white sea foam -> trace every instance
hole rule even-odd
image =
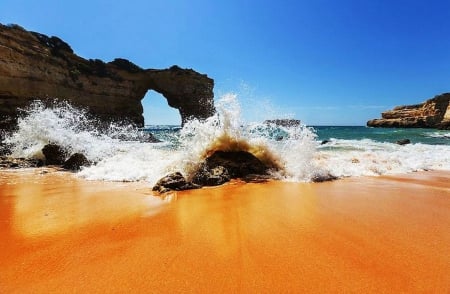
[[[101,132],[97,127],[98,123],[95,119],[89,117],[85,110],[76,108],[65,102],[59,102],[55,101],[51,106],[46,106],[40,101],[35,101],[27,108],[22,111],[27,114],[18,119],[18,130],[10,136],[5,139],[5,142],[12,145],[13,156],[30,158],[42,156],[41,149],[47,144],[52,143],[57,144],[64,148],[70,153],[79,152],[84,153],[89,160],[98,161],[102,159],[106,156],[110,156],[124,150],[128,149],[127,143],[120,140],[121,137],[131,138],[135,138],[138,130],[130,125],[125,125],[111,124]]]
[[[330,143],[319,147],[315,159],[315,163],[332,174],[338,177],[355,176],[360,176],[365,175],[369,176],[387,174],[405,173],[424,170],[450,170],[450,146],[442,145],[410,144],[402,146],[397,144],[382,142],[376,142],[368,139],[362,140],[339,140],[333,139]]]
[[[283,127],[272,124],[244,122],[241,117],[241,109],[236,95],[226,93],[217,103],[217,114],[204,121],[193,120],[189,122],[179,131],[163,137],[169,141],[161,143],[142,143],[136,140],[140,135],[139,130],[130,126],[111,125],[102,132],[93,127],[98,124],[83,111],[64,103],[59,103],[50,108],[37,101],[26,110],[27,115],[20,119],[18,131],[8,138],[7,142],[13,145],[13,155],[17,157],[38,157],[43,155],[39,152],[45,144],[52,142],[64,147],[70,152],[81,152],[97,164],[79,171],[79,176],[89,179],[116,181],[148,181],[151,185],[168,173],[178,171],[189,177],[204,158],[216,150],[233,151],[241,150],[250,152],[273,168],[273,176],[283,180],[294,181],[310,181],[314,176],[330,174],[338,177],[400,173],[431,169],[450,170],[450,145],[438,145],[412,144],[402,146],[390,143],[382,143],[366,139],[362,140],[348,140],[332,139],[326,145],[320,145],[314,130],[303,125],[292,127]]]
[[[436,131],[438,132],[427,133],[423,135],[425,136],[435,138],[443,138],[450,139],[450,132],[446,131]]]

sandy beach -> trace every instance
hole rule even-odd
[[[236,181],[220,187],[174,193],[164,198],[154,196],[148,184],[84,181],[69,173],[38,169],[0,172],[0,293],[175,293],[179,292],[236,293],[450,293],[450,172],[424,172],[393,176],[349,178],[325,183],[296,183],[276,182],[247,184]]]

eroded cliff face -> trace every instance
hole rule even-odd
[[[166,69],[159,70],[151,69],[143,69],[124,59],[119,59],[106,63],[100,60],[87,60],[76,55],[68,44],[56,37],[49,37],[39,33],[27,31],[16,25],[5,26],[0,24],[0,129],[9,130],[15,126],[19,108],[26,107],[32,101],[38,99],[51,103],[55,98],[68,101],[75,106],[81,106],[105,122],[114,121],[127,121],[135,124],[140,127],[144,125],[143,110],[141,102],[148,90],[153,90],[162,94],[167,100],[169,105],[179,110],[183,124],[191,117],[202,119],[209,117],[214,113],[213,94],[214,81],[205,75],[198,73],[191,69],[182,69],[176,66]]]
[[[413,128],[429,128],[450,129],[450,93],[444,93],[426,101],[420,104],[403,106],[398,106],[391,110],[382,113],[382,118],[370,120],[367,122],[367,126],[374,127],[390,127]]]

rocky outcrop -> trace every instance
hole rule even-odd
[[[289,127],[296,127],[300,125],[301,124],[301,120],[293,119],[276,119],[272,120],[265,120],[264,123],[269,124],[274,124],[278,126]]]
[[[6,156],[0,155],[0,169],[16,169],[27,168],[40,167],[44,165],[44,163],[41,159],[31,158],[15,158],[10,156]]]
[[[187,181],[183,175],[179,172],[175,172],[168,175],[167,175],[159,180],[152,189],[152,191],[155,191],[159,193],[165,193],[173,190],[178,191],[193,189],[201,188],[201,186],[198,186],[192,183]]]
[[[85,155],[80,153],[75,153],[72,155],[63,163],[62,168],[73,171],[77,171],[81,170],[82,167],[91,165],[91,162],[87,159]]]
[[[395,143],[399,145],[406,145],[411,143],[410,139],[400,139],[402,140],[397,140]]]
[[[45,164],[48,165],[62,165],[65,161],[67,156],[67,152],[61,146],[54,144],[48,144],[43,147],[42,152],[45,158]]]
[[[429,128],[450,129],[450,93],[444,93],[426,101],[420,104],[394,107],[396,108],[382,113],[382,119],[374,119],[367,122],[367,126],[374,127],[389,127],[412,128]]]
[[[165,193],[172,190],[178,191],[183,190],[200,188],[204,186],[214,186],[221,185],[233,179],[241,179],[247,182],[263,182],[271,178],[268,172],[271,167],[267,166],[252,154],[245,151],[215,151],[201,163],[195,172],[192,177],[192,181],[188,181],[179,171],[168,175],[159,180],[152,190],[161,193]]]
[[[216,151],[208,157],[200,166],[194,178],[194,183],[206,186],[210,178],[214,178],[218,174],[219,174],[228,178],[228,180],[235,178],[242,178],[248,175],[253,174],[261,175],[266,174],[269,168],[251,153],[244,151]],[[218,170],[219,166],[221,170]]]
[[[98,59],[85,59],[76,55],[68,44],[57,37],[49,37],[39,33],[27,31],[16,25],[0,26],[0,130],[11,129],[15,125],[19,108],[26,107],[33,100],[39,99],[51,103],[55,98],[66,100],[73,105],[85,108],[102,121],[128,121],[141,128],[144,124],[142,100],[147,91],[152,90],[162,94],[167,100],[170,106],[178,109],[184,124],[190,117],[202,119],[209,117],[214,113],[213,96],[213,80],[190,69],[182,69],[177,66],[162,70],[150,69],[143,69],[125,59],[119,59],[106,63]]]
[[[231,178],[228,169],[220,165],[210,168],[204,163],[195,174],[192,182],[202,186],[214,186],[221,185],[231,180]]]

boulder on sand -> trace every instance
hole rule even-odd
[[[215,151],[212,155],[207,158],[200,166],[193,178],[193,182],[196,184],[205,186],[218,185],[222,184],[234,178],[245,178],[251,175],[266,175],[267,173],[268,167],[252,154],[245,151]]]
[[[207,164],[202,164],[196,173],[192,181],[196,184],[204,186],[214,186],[221,185],[231,180],[228,170],[222,166],[217,166],[212,168],[208,168]]]
[[[45,158],[45,164],[48,165],[62,165],[65,161],[67,154],[65,150],[60,146],[56,144],[50,143],[52,144],[48,144],[43,147],[42,152],[44,154]]]
[[[192,189],[200,188],[200,186],[199,186],[187,181],[183,175],[179,172],[175,172],[165,176],[165,177],[161,178],[151,190],[156,191],[160,193],[164,193],[168,192],[172,190],[178,191]]]
[[[200,188],[203,186],[214,186],[223,184],[235,178],[240,178],[248,182],[259,182],[267,180],[267,172],[269,168],[251,153],[244,151],[215,151],[211,156],[207,157],[194,174],[192,178],[192,182],[187,181],[185,177],[179,172],[173,173],[166,176],[159,180],[152,190],[160,193],[164,193],[173,190],[177,191],[191,189]]]
[[[70,156],[68,160],[65,161],[62,167],[65,169],[73,171],[77,171],[81,169],[82,166],[88,166],[91,164],[84,154],[78,153],[74,153],[74,154]]]

